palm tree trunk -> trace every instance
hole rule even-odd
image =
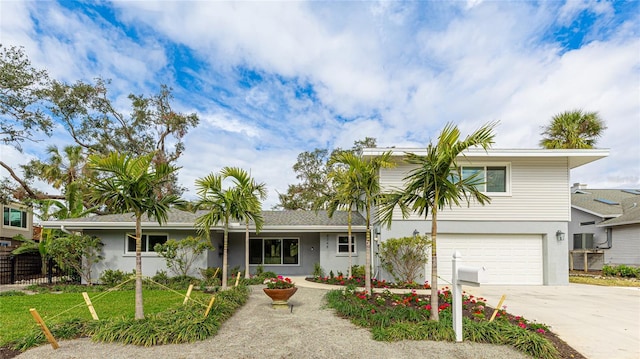
[[[439,321],[439,305],[437,285],[438,276],[437,271],[437,209],[432,209],[431,243],[431,296],[430,300],[431,308],[430,320]]]
[[[348,277],[351,278],[352,276],[352,250],[351,252],[352,244],[352,238],[351,240],[352,232],[352,219],[351,208],[349,208],[348,217]]]
[[[224,233],[223,240],[223,265],[222,272],[222,290],[226,290],[227,288],[227,283],[228,269],[227,271],[228,263],[228,219],[225,223]]]
[[[372,293],[371,282],[371,247],[370,224],[370,206],[367,206],[366,213],[366,249],[365,272],[365,289],[366,293]]]
[[[135,267],[136,271],[135,286],[135,320],[144,319],[143,297],[142,290],[142,270],[141,249],[142,245],[141,238],[141,214],[136,214],[136,258]]]
[[[250,243],[249,232],[249,222],[250,221],[246,220],[246,225],[245,246],[245,278],[250,278],[250,272],[249,265],[250,267],[249,248]]]

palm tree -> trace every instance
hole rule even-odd
[[[134,156],[113,152],[104,157],[93,155],[89,158],[90,168],[103,173],[96,177],[92,184],[92,196],[95,201],[103,204],[115,213],[134,213],[136,221],[135,237],[136,241],[136,253],[135,314],[135,319],[144,319],[144,312],[142,296],[142,269],[141,250],[142,246],[141,219],[145,214],[150,218],[157,220],[160,225],[166,222],[170,206],[181,202],[178,196],[171,194],[165,194],[161,190],[172,177],[177,168],[165,163],[153,163],[154,152],[143,156]]]
[[[223,257],[222,286],[223,290],[227,288],[228,264],[228,228],[231,220],[244,221],[247,225],[247,239],[248,237],[248,224],[249,218],[255,222],[257,232],[262,226],[263,221],[261,213],[261,206],[258,197],[264,193],[264,185],[255,183],[244,170],[238,168],[224,167],[218,176],[212,173],[195,181],[199,198],[196,203],[196,208],[209,210],[207,213],[197,218],[195,223],[200,233],[210,239],[210,228],[220,223],[223,223]],[[224,180],[230,178],[235,186],[228,188],[223,187]]]
[[[364,208],[364,202],[362,201],[356,184],[353,183],[355,178],[349,177],[350,173],[346,168],[341,166],[333,168],[329,174],[329,178],[334,184],[335,190],[334,195],[327,200],[327,215],[332,218],[336,210],[341,209],[347,211],[348,221],[348,272],[348,277],[352,277],[352,210],[359,210]],[[335,158],[335,154],[330,161],[331,164]]]
[[[267,193],[266,188],[266,184],[262,183],[258,183],[245,171],[239,168],[224,168],[222,172],[223,176],[232,178],[236,187],[240,190],[239,200],[242,207],[240,214],[245,221],[245,278],[250,278],[250,266],[249,247],[250,243],[249,224],[250,220],[254,222],[256,234],[260,233],[264,223],[262,212],[261,200],[266,199]]]
[[[379,173],[381,168],[389,168],[395,165],[391,160],[391,151],[386,152],[379,156],[366,158],[361,155],[348,151],[343,151],[336,154],[333,159],[335,163],[346,165],[346,176],[350,189],[343,192],[356,196],[362,200],[362,207],[365,211],[366,231],[365,290],[371,294],[371,216],[374,205],[378,204],[381,198],[379,180]]]
[[[431,211],[431,314],[430,319],[438,321],[437,260],[437,222],[438,212],[447,206],[460,206],[463,199],[469,204],[472,199],[483,205],[490,202],[490,198],[478,189],[479,180],[476,175],[464,178],[457,164],[457,159],[463,152],[471,147],[479,146],[486,150],[492,145],[494,136],[493,129],[498,123],[488,123],[464,139],[460,141],[460,132],[456,125],[447,124],[439,135],[437,144],[430,143],[426,149],[426,155],[422,156],[411,153],[407,154],[406,162],[416,166],[402,181],[406,182],[404,187],[386,195],[386,199],[380,208],[379,217],[380,221],[390,227],[393,217],[393,210],[398,205],[405,219],[412,210],[426,219]]]
[[[571,110],[553,116],[550,124],[543,127],[542,135],[544,136],[540,143],[543,148],[550,149],[588,149],[593,148],[597,140],[602,134],[607,127],[597,112],[585,112],[581,110]]]

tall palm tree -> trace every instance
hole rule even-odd
[[[586,112],[579,110],[566,111],[553,116],[550,124],[543,127],[542,135],[544,136],[540,143],[543,148],[550,149],[588,149],[593,148],[598,139],[607,127],[597,112]]]
[[[361,194],[354,182],[355,178],[348,175],[352,174],[345,168],[340,166],[335,166],[328,175],[330,179],[334,184],[335,190],[334,195],[327,199],[327,215],[332,218],[336,210],[341,209],[347,211],[348,227],[348,277],[352,277],[352,210],[359,210],[364,208],[364,203],[360,196]],[[335,154],[330,162],[334,161]]]
[[[358,196],[363,202],[363,207],[365,211],[366,231],[365,290],[371,294],[371,219],[373,207],[381,200],[379,177],[380,168],[389,168],[395,165],[391,160],[391,151],[386,152],[379,156],[375,157],[367,157],[348,151],[343,151],[336,154],[334,158],[335,163],[345,165],[348,179],[351,188],[348,192]]]
[[[154,152],[143,156],[135,156],[113,152],[103,157],[93,155],[89,157],[89,164],[92,169],[101,172],[92,183],[92,196],[95,201],[103,204],[115,213],[125,213],[134,212],[136,223],[135,237],[136,243],[136,259],[135,306],[135,319],[144,319],[144,313],[142,293],[142,266],[141,253],[142,243],[141,222],[142,216],[146,214],[151,219],[155,219],[161,225],[167,221],[168,213],[170,206],[181,202],[178,196],[171,194],[165,194],[161,190],[172,177],[177,168],[165,163],[153,163]]]
[[[231,168],[227,167],[222,170],[222,175],[226,178],[231,178],[237,188],[241,192],[238,198],[241,208],[239,213],[245,222],[245,278],[249,278],[250,274],[250,266],[249,247],[250,243],[249,224],[250,220],[254,222],[256,234],[261,232],[264,222],[261,201],[265,199],[267,195],[266,184],[262,183],[257,183],[245,170],[238,168]]]
[[[463,200],[469,204],[472,199],[483,205],[490,202],[490,198],[478,189],[479,179],[477,174],[464,178],[457,164],[457,159],[467,149],[478,146],[486,150],[492,145],[494,136],[493,129],[498,123],[486,124],[464,139],[460,140],[460,132],[456,125],[449,123],[442,130],[435,145],[431,143],[427,146],[425,155],[407,154],[406,162],[416,166],[404,178],[405,187],[386,195],[386,200],[381,206],[377,217],[389,227],[392,221],[394,208],[398,205],[405,219],[411,212],[415,212],[426,219],[431,212],[431,312],[430,319],[439,321],[438,311],[437,270],[437,219],[439,211],[446,207],[459,206]]]
[[[208,212],[197,218],[195,223],[200,233],[210,239],[210,228],[221,223],[223,224],[223,253],[222,286],[223,290],[227,288],[228,264],[228,232],[230,220],[245,221],[246,224],[250,218],[256,225],[256,229],[261,228],[263,221],[260,202],[258,198],[264,191],[264,185],[253,183],[250,177],[244,170],[238,168],[224,167],[218,176],[212,173],[195,181],[199,198],[196,202],[196,209],[206,209]],[[225,179],[232,179],[233,187],[224,188],[223,183]],[[247,225],[247,239],[248,237],[248,223]]]

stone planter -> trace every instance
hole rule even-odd
[[[265,288],[263,289],[266,295],[272,299],[272,306],[275,308],[288,308],[288,299],[297,291],[297,287],[291,287],[293,288],[277,289],[273,289]]]

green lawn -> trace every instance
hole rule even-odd
[[[633,287],[640,287],[640,281],[631,279],[612,277],[601,277],[579,276],[570,276],[569,279],[570,283],[587,284],[591,285],[610,286]]]
[[[81,293],[64,293],[60,294],[46,293],[41,294],[18,296],[0,296],[0,346],[5,345],[29,334],[33,329],[38,327],[29,311],[30,308],[35,308],[48,326],[66,319],[77,318],[91,320],[91,316]],[[99,317],[103,319],[123,316],[133,318],[135,313],[134,302],[134,290],[96,293],[88,293]],[[173,292],[164,290],[144,290],[143,294],[145,314],[161,312],[171,306],[182,302],[185,298]],[[187,291],[182,291],[183,295]]]

